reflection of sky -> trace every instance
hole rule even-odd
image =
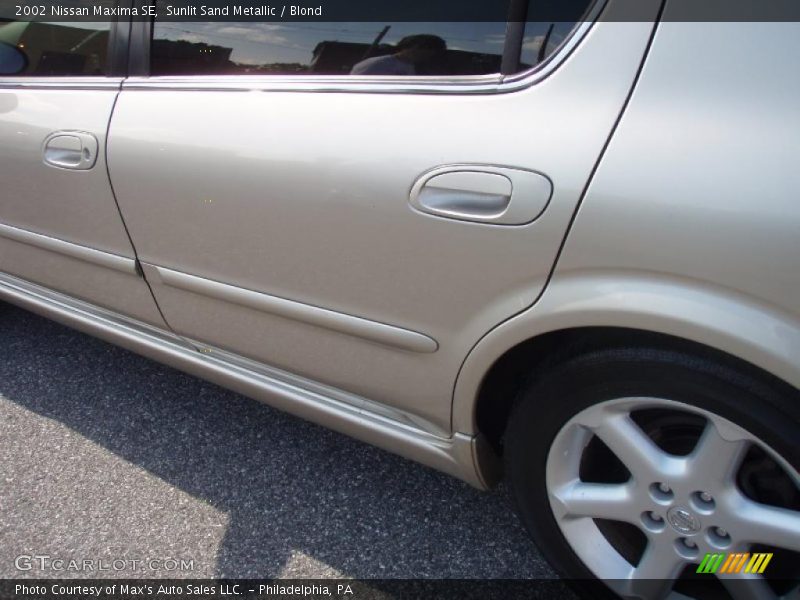
[[[553,28],[548,39],[547,51],[546,55],[552,52],[557,46],[561,44],[576,24],[563,22],[555,23],[542,23],[528,22],[526,26],[525,36],[523,42],[520,60],[523,64],[534,65],[538,63],[539,50],[551,24]]]
[[[371,44],[387,24],[391,27],[381,43],[394,44],[407,35],[425,33],[437,35],[445,40],[449,49],[495,54],[502,54],[505,36],[506,24],[501,22],[469,23],[461,22],[365,23],[336,22],[290,23],[285,24],[242,22],[156,22],[154,37],[161,39],[182,40],[193,42],[201,42],[233,49],[231,61],[247,64],[288,63],[309,64],[314,47],[321,41],[335,41]],[[531,23],[526,32],[526,44],[530,47],[537,44],[549,24]],[[553,34],[553,41],[560,41],[561,36]]]

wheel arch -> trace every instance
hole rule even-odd
[[[482,445],[495,453],[501,450],[501,436],[518,390],[530,372],[541,368],[561,353],[613,344],[655,344],[661,347],[679,347],[697,354],[747,370],[796,394],[800,405],[800,319],[750,297],[702,282],[648,273],[582,273],[556,277],[537,304],[503,323],[483,337],[465,360],[456,383],[453,407],[453,427],[455,431],[476,435],[487,443]],[[487,481],[496,481],[495,461],[486,457],[477,464]]]

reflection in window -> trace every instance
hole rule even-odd
[[[574,22],[545,23],[541,22],[527,22],[521,53],[521,62],[525,65],[536,65],[542,62],[556,50],[567,38],[575,26]]]
[[[106,75],[110,24],[85,22],[77,23],[53,23],[0,20],[0,42],[6,51],[2,55],[8,58],[0,66],[0,75],[49,76],[95,76]],[[16,49],[15,56],[11,54],[10,49]]]
[[[587,18],[589,9],[593,3],[586,0],[558,0],[557,10],[545,3],[532,0],[529,4],[526,24],[520,59],[521,63],[534,66],[542,62],[559,48],[569,36],[577,24]],[[555,12],[561,20],[557,22],[551,22]]]
[[[151,74],[156,75],[200,74],[316,74],[337,75],[358,74],[383,75],[472,75],[499,72],[505,37],[506,24],[497,22],[471,23],[331,23],[317,22],[308,24],[155,22]]]
[[[591,0],[559,0],[557,6],[537,0],[524,4],[528,16],[522,46],[506,48],[507,23],[503,22],[193,22],[154,22],[151,52],[151,75],[265,75],[270,74],[301,75],[452,76],[495,74],[500,72],[504,52],[508,51],[506,66],[518,63],[518,71],[524,71],[542,62],[559,47],[586,13]],[[492,5],[519,14],[520,2],[508,0],[491,0]],[[452,11],[460,10],[462,0],[440,0],[452,3]],[[423,0],[411,0],[410,6],[424,10]],[[556,16],[564,22],[551,22]],[[480,4],[490,0],[476,0]]]

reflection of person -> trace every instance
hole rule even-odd
[[[395,53],[390,55],[368,58],[358,63],[351,69],[350,74],[357,75],[416,75],[416,65],[432,59],[438,54],[446,50],[446,42],[438,36],[427,34],[419,34],[405,37],[398,42],[395,49]]]

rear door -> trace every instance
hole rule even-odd
[[[540,21],[530,12],[526,25],[499,23],[154,23],[148,76],[131,77],[123,87],[110,131],[109,154],[112,181],[148,278],[170,326],[210,352],[228,351],[394,407],[434,432],[449,432],[451,392],[461,363],[477,340],[495,325],[532,304],[543,289],[577,203],[628,94],[652,30],[652,22],[557,23]]]
[[[164,325],[144,280],[136,271],[134,252],[112,194],[105,159],[106,132],[123,77],[129,24],[106,22],[33,22],[0,19],[0,273],[10,274],[154,324]]]

